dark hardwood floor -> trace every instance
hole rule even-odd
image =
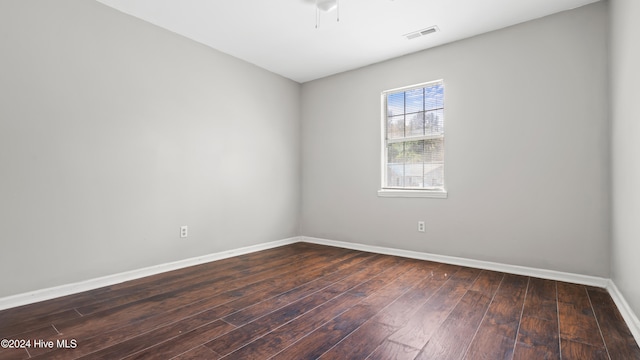
[[[0,349],[0,359],[346,359],[638,359],[640,351],[610,296],[602,289],[457,266],[302,243],[291,245],[196,266],[22,307],[0,311],[0,339],[30,340],[30,347],[22,349]]]

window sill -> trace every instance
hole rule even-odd
[[[424,190],[402,189],[381,189],[377,191],[379,197],[391,197],[414,198],[447,198],[448,193],[444,190]]]

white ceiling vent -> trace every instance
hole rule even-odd
[[[439,31],[438,27],[437,26],[433,26],[431,27],[416,31],[403,35],[405,37],[409,40],[435,33]]]

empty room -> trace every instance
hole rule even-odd
[[[0,360],[16,359],[640,359],[640,89],[640,2],[636,0],[371,0],[0,0]]]

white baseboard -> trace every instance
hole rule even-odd
[[[607,285],[607,289],[609,293],[616,305],[622,316],[627,324],[637,343],[640,344],[640,321],[627,302],[613,281],[609,280]]]
[[[29,292],[0,298],[0,310],[6,309],[29,304],[78,293],[137,279],[148,276],[192,266],[241,255],[299,242],[299,236],[250,246],[177,261],[125,272],[93,279]]]
[[[337,241],[303,236],[301,240],[306,242],[363,251],[430,261],[483,269],[546,279],[573,283],[597,287],[606,288],[610,279],[571,273],[542,269],[484,261],[441,255],[412,251],[354,243]]]
[[[477,260],[419,252],[354,243],[302,236],[300,241],[318,244],[376,253],[437,262],[496,271],[520,275],[573,283],[597,287],[606,288],[614,301],[638,344],[640,344],[640,322],[614,283],[611,279],[557,271],[512,265]]]
[[[496,271],[592,286],[606,288],[614,301],[635,338],[636,342],[640,344],[640,322],[612,280],[604,278],[564,272],[462,258],[405,250],[303,236],[299,236],[255,245],[149,267],[84,281],[0,298],[0,310],[6,309],[91,290],[165,272],[245,254],[256,252],[299,242],[304,242],[363,251],[450,264]]]

